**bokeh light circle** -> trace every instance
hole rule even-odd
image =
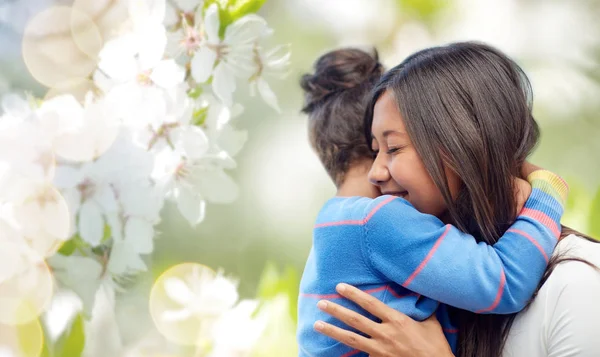
[[[10,277],[0,282],[0,323],[11,326],[26,324],[38,318],[47,308],[51,302],[53,291],[53,278],[50,270],[47,264],[42,260],[34,260],[23,257],[19,263],[15,273]],[[16,248],[3,243],[1,249],[8,248]]]
[[[198,338],[207,334],[207,328],[211,327],[212,320],[206,319],[193,315],[188,318],[174,321],[166,316],[184,308],[180,303],[174,300],[172,295],[167,290],[166,286],[171,281],[186,282],[195,277],[202,275],[214,278],[216,275],[215,271],[208,267],[197,263],[184,263],[172,267],[161,274],[154,284],[151,290],[149,306],[152,319],[158,331],[170,341],[182,345],[196,345],[203,342]]]
[[[13,206],[13,216],[15,220],[21,228],[24,241],[33,251],[41,257],[49,257],[55,254],[66,240],[70,237],[71,217],[68,205],[65,199],[59,191],[52,185],[48,183],[32,186],[27,197]]]
[[[35,319],[25,324],[15,326],[0,324],[0,356],[35,357],[39,357],[42,351],[44,342],[43,331],[39,320]]]
[[[73,78],[64,82],[56,84],[55,86],[49,89],[44,97],[44,101],[49,100],[55,97],[69,94],[73,96],[78,102],[83,103],[87,94],[90,92],[94,93],[98,90],[95,84],[92,80],[85,78]]]
[[[39,82],[48,87],[54,87],[73,78],[84,78],[90,75],[95,69],[97,65],[97,56],[103,44],[102,39],[96,26],[90,18],[84,13],[66,6],[53,6],[39,13],[31,19],[24,31],[22,47],[23,59],[32,76]]]
[[[102,0],[75,0],[73,3],[72,8],[85,14],[94,21],[100,32],[105,42],[109,40],[114,36],[120,32],[127,22],[129,18],[128,7],[128,1]]]

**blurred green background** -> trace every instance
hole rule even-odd
[[[270,81],[280,101],[282,113],[275,113],[258,98],[250,97],[243,85],[236,99],[245,106],[245,113],[234,123],[249,132],[249,141],[237,158],[238,168],[231,173],[240,185],[240,198],[232,205],[208,205],[206,220],[193,230],[172,206],[166,205],[152,260],[154,277],[171,265],[182,262],[199,262],[239,278],[241,296],[255,297],[260,277],[268,261],[283,271],[286,266],[300,274],[310,248],[313,221],[320,207],[334,192],[334,188],[308,145],[305,117],[299,113],[303,97],[298,84],[300,76],[310,70],[314,60],[324,52],[342,46],[376,47],[384,63],[388,68],[398,63],[409,54],[424,47],[462,40],[484,41],[499,48],[518,61],[533,83],[535,115],[542,129],[542,140],[531,161],[563,176],[572,185],[569,206],[563,223],[585,232],[600,237],[600,9],[600,0],[486,0],[269,0],[259,12],[275,30],[273,44],[290,43],[292,50],[292,65],[289,77],[283,81]],[[27,19],[50,1],[0,1],[0,92],[28,89],[41,96],[45,92],[28,74],[20,57],[20,35]],[[142,314],[147,310],[145,304],[133,304],[127,308]],[[148,290],[149,284],[140,284],[140,289]]]

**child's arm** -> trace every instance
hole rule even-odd
[[[373,206],[367,213],[363,250],[368,262],[376,273],[398,283],[412,291],[453,306],[479,313],[507,314],[519,311],[524,308],[534,292],[545,270],[560,233],[560,222],[568,189],[562,178],[547,171],[536,171],[527,178],[532,186],[532,192],[515,222],[494,246],[476,242],[473,236],[463,233],[453,226],[444,224],[436,217],[418,212],[407,201],[389,196],[383,196],[374,201]]]

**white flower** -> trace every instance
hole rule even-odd
[[[181,62],[189,63],[189,58],[194,52],[198,50],[206,35],[202,25],[203,21],[202,16],[204,5],[202,0],[172,0],[167,5],[167,14],[165,18],[165,25],[174,28],[175,30],[167,34],[167,40],[166,54],[170,57]]]
[[[119,125],[116,114],[110,104],[104,99],[96,99],[89,92],[83,106],[71,95],[64,95],[55,97],[43,103],[38,112],[40,125],[51,139],[56,154],[68,160],[80,162],[90,161],[102,155],[114,142],[119,132]]]
[[[83,240],[93,246],[99,245],[103,237],[107,217],[119,213],[125,196],[116,197],[120,190],[125,192],[127,187],[134,187],[149,178],[152,168],[152,159],[149,153],[135,145],[127,133],[122,132],[118,139],[108,151],[95,161],[83,164],[79,167],[62,165],[57,168],[55,183],[61,189],[69,204],[71,213],[77,216],[78,225],[77,230]]]
[[[112,249],[107,268],[110,273],[117,276],[146,270],[146,266],[140,255],[149,254],[154,250],[153,241],[155,234],[154,226],[160,222],[160,212],[163,204],[164,198],[148,180],[134,185],[124,185],[117,190],[122,210],[108,215],[108,223],[111,228],[113,243]]]
[[[27,182],[24,179],[21,183],[22,195],[21,199],[11,202],[12,213],[12,217],[21,229],[21,233],[25,242],[38,254],[43,257],[47,257],[52,255],[59,249],[60,245],[70,237],[70,221],[71,217],[69,212],[67,203],[61,194],[48,182],[41,181]]]
[[[264,19],[254,14],[244,16],[227,27],[223,40],[220,39],[219,32],[220,25],[218,8],[217,4],[212,4],[206,11],[204,22],[206,37],[199,49],[194,54],[191,64],[192,77],[199,83],[205,82],[212,76],[212,87],[216,96],[228,106],[232,104],[232,95],[236,88],[235,76],[247,78],[255,71],[255,65],[253,59],[253,50],[255,43],[264,33],[268,29]]]
[[[169,298],[173,301],[179,304],[182,308],[175,310],[168,310],[162,313],[162,318],[166,321],[181,321],[194,317],[199,319],[206,318],[214,318],[221,315],[233,307],[238,299],[237,287],[235,282],[226,278],[220,273],[215,274],[208,269],[204,269],[198,266],[194,266],[190,274],[181,279],[177,277],[169,277],[164,282],[164,288]]]
[[[230,157],[234,157],[241,149],[247,140],[247,131],[237,130],[230,124],[231,119],[238,117],[242,113],[244,109],[241,105],[237,104],[230,108],[222,104],[211,95],[201,95],[200,101],[206,110],[206,117],[203,126],[206,130],[211,146],[211,152],[224,152]]]
[[[253,348],[263,333],[267,325],[268,320],[266,314],[260,314],[255,317],[253,316],[258,307],[258,301],[252,300],[244,300],[239,302],[236,306],[222,315],[215,323],[212,329],[213,341],[214,344],[209,357],[228,357],[249,356]]]
[[[235,162],[224,152],[217,154],[207,154],[197,160],[187,159],[175,153],[166,151],[157,156],[156,171],[154,175],[158,181],[158,185],[166,196],[175,200],[179,210],[193,227],[204,219],[206,201],[217,203],[229,203],[234,201],[238,194],[238,187],[231,177],[225,173],[223,169],[230,169],[235,167]]]
[[[255,59],[257,66],[257,70],[250,79],[250,83],[251,95],[254,95],[255,91],[257,90],[265,102],[277,111],[281,111],[278,105],[276,96],[265,79],[265,76],[270,76],[281,79],[287,76],[287,72],[289,67],[291,54],[289,50],[289,46],[278,46],[267,52],[257,46],[255,49]]]
[[[52,138],[41,124],[37,114],[22,107],[20,114],[15,110],[11,110],[4,116],[0,118],[0,163],[3,173],[3,183],[0,190],[0,196],[2,192],[10,194],[15,184],[20,184],[20,179],[35,180],[47,180],[51,178],[54,172],[54,157],[52,145]]]
[[[199,8],[202,9],[204,2],[203,0],[172,0],[167,2],[166,13],[164,23],[166,26],[171,27],[177,26],[179,24],[183,21],[189,18],[194,16],[195,10]]]
[[[172,59],[163,59],[167,42],[166,31],[162,23],[164,16],[164,0],[155,0],[149,7],[146,1],[132,0],[130,4],[130,12],[133,23],[132,31],[106,43],[99,55],[100,59],[98,66],[99,70],[94,77],[96,84],[106,93],[109,100],[125,118],[126,122],[132,125],[142,126],[146,124],[148,119],[163,116],[166,112],[166,104],[164,99],[165,91],[173,90],[183,83],[186,71]]]
[[[199,158],[207,152],[208,148],[208,140],[203,130],[197,126],[192,125],[191,121],[194,108],[192,101],[184,90],[172,91],[168,98],[169,108],[167,115],[161,118],[157,118],[136,133],[136,141],[141,145],[154,153],[158,153],[165,149],[174,151],[183,156],[189,158]]]
[[[53,286],[52,276],[42,257],[27,245],[21,233],[11,220],[6,219],[2,210],[0,220],[0,277],[0,324],[14,325],[28,322],[36,318],[43,312],[49,303],[52,296]],[[27,304],[27,309],[19,309],[23,304]]]

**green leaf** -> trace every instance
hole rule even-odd
[[[297,306],[299,291],[300,276],[296,269],[289,266],[287,266],[283,278],[281,282],[283,290],[287,292],[289,299],[289,309],[290,315],[295,323],[297,322]]]
[[[199,126],[203,126],[205,123],[208,113],[208,107],[206,107],[195,110],[193,114],[192,121],[193,125]]]
[[[66,256],[70,256],[76,250],[77,246],[76,242],[75,241],[75,237],[74,237],[64,243],[58,251],[59,254]]]
[[[188,92],[188,96],[193,99],[197,99],[202,95],[203,91],[202,87],[201,86],[197,86],[193,88],[191,88]]]
[[[271,262],[267,262],[262,274],[259,282],[258,293],[258,298],[267,300],[277,295],[277,291],[279,280],[279,274],[275,264]]]
[[[591,205],[591,209],[589,213],[589,227],[590,233],[593,237],[600,238],[600,186],[595,195]]]
[[[82,353],[85,344],[84,325],[84,321],[82,315],[78,314],[73,320],[69,328],[61,335],[56,343],[55,356],[58,357],[80,357]]]
[[[258,12],[262,6],[266,3],[266,0],[232,0],[230,5],[228,9],[232,19],[234,21],[244,16],[249,14]]]
[[[220,35],[223,36],[227,27],[234,22],[244,16],[256,12],[265,4],[266,0],[206,0],[204,6],[204,10],[213,4],[217,4],[219,8],[220,28]]]
[[[36,319],[27,323],[16,326],[19,349],[19,356],[27,357],[32,356],[44,356],[45,352],[48,357],[48,351],[45,343],[45,338],[41,323],[38,319]]]
[[[422,19],[427,21],[431,20],[436,16],[443,10],[449,6],[449,2],[446,0],[397,0],[401,11],[404,13],[412,13],[418,17]]]
[[[286,295],[289,301],[289,311],[290,315],[295,322],[297,321],[297,299],[299,292],[299,286],[300,276],[296,269],[290,266],[287,266],[281,275],[273,262],[267,262],[259,283],[258,294],[258,298],[262,300],[270,300],[281,294]]]
[[[104,228],[104,232],[103,237],[101,241],[101,243],[105,243],[107,241],[112,237],[112,233],[111,228],[108,224],[105,224]]]

